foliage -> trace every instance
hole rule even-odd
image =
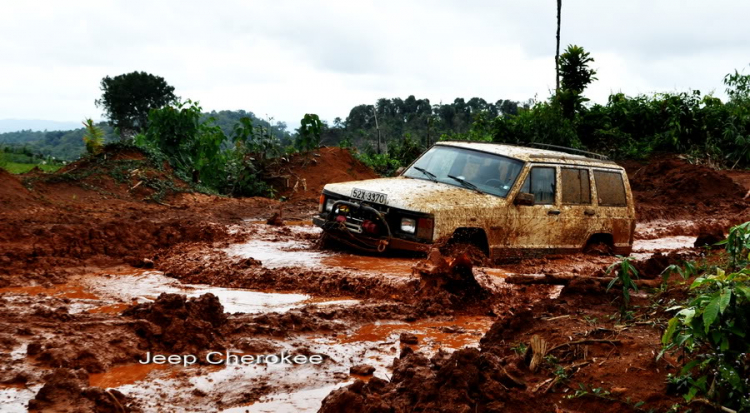
[[[212,120],[201,121],[201,107],[195,102],[189,100],[183,103],[179,102],[159,109],[152,109],[149,115],[149,126],[145,133],[136,136],[136,143],[140,146],[152,146],[166,155],[177,170],[187,175],[195,184],[200,181],[209,187],[216,188],[221,186],[223,178],[224,155],[221,150],[221,146],[226,137],[220,128],[213,124]]]
[[[606,270],[606,274],[610,274],[614,271],[616,271],[617,275],[608,285],[606,289],[608,292],[618,280],[622,286],[623,302],[621,309],[621,314],[625,316],[630,300],[630,290],[637,292],[638,288],[633,279],[633,277],[638,278],[639,276],[638,270],[633,266],[629,257],[617,256],[620,261],[612,264]]]
[[[320,147],[322,128],[323,130],[323,125],[317,114],[305,114],[300,122],[301,124],[295,144],[296,148],[302,151],[310,151]]]
[[[585,88],[596,79],[595,75],[596,71],[588,67],[595,60],[581,46],[569,45],[563,54],[559,58],[560,89],[554,99],[561,105],[562,112],[565,118],[572,119],[576,113],[581,111],[584,103],[589,100],[582,95]]]
[[[669,265],[662,271],[661,275],[664,283],[666,283],[671,275],[677,273],[685,280],[697,274],[697,269],[694,262],[685,261],[680,264],[682,265],[673,264]]]
[[[149,120],[149,110],[161,108],[175,101],[174,88],[167,83],[164,78],[147,73],[134,71],[130,73],[119,75],[113,78],[106,76],[101,81],[102,98],[95,101],[97,106],[103,108],[105,117],[109,119],[110,125],[120,130],[123,137],[129,137],[138,132],[146,130]]]
[[[747,357],[750,350],[747,334],[750,329],[750,268],[746,268],[729,273],[719,268],[714,273],[697,278],[690,287],[692,299],[686,306],[675,306],[669,310],[680,310],[669,322],[662,339],[665,351],[680,350],[690,360],[683,368],[679,376],[671,378],[675,385],[679,384],[688,402],[699,393],[720,404],[733,409],[745,410],[750,409],[750,362]],[[740,240],[741,254],[745,253],[747,246],[741,243],[749,222],[731,229],[735,240]],[[736,252],[730,252],[733,246],[728,242],[726,248],[731,257]],[[738,269],[736,257],[731,265]]]
[[[92,154],[96,154],[100,152],[103,148],[105,132],[101,129],[97,127],[94,123],[92,119],[88,118],[83,123],[84,127],[86,131],[83,137],[87,153]]]
[[[731,228],[727,239],[717,244],[724,245],[730,260],[729,264],[731,269],[735,269],[748,266],[750,262],[750,221]]]
[[[82,126],[81,128],[67,131],[36,131],[26,130],[14,132],[0,133],[0,144],[10,148],[16,151],[26,151],[30,154],[36,154],[45,157],[51,157],[68,161],[77,160],[85,151],[85,144],[83,139],[86,129]],[[104,143],[112,142],[119,139],[112,128],[104,122],[100,122],[95,125],[105,132]]]
[[[356,155],[359,160],[379,174],[383,176],[390,176],[394,175],[397,169],[403,165],[396,159],[392,158],[387,154],[365,153],[360,153]]]

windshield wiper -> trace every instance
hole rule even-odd
[[[418,171],[426,175],[433,181],[437,182],[437,176],[423,168],[416,166],[413,167],[413,168]]]
[[[476,191],[480,193],[484,193],[484,192],[480,190],[477,186],[469,182],[464,179],[451,175],[447,175],[448,177],[457,181],[463,186],[469,189]]]

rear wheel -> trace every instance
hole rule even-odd
[[[588,241],[584,247],[583,252],[587,254],[598,255],[613,255],[614,251],[614,244],[612,235],[608,234],[595,234],[590,237]]]

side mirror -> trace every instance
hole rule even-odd
[[[397,176],[402,174],[405,170],[406,168],[404,166],[400,166],[395,172],[395,173]]]
[[[514,205],[529,206],[533,206],[535,202],[535,198],[534,194],[521,192],[516,195],[516,196],[514,200]]]

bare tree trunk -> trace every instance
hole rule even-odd
[[[556,75],[556,95],[559,94],[560,85],[559,84],[559,65],[560,43],[560,37],[561,15],[561,4],[562,0],[557,0],[557,21],[556,44],[556,53],[555,57]]]
[[[374,106],[373,111],[375,118],[377,133],[377,153],[381,155],[381,136],[378,122],[376,109]]]

